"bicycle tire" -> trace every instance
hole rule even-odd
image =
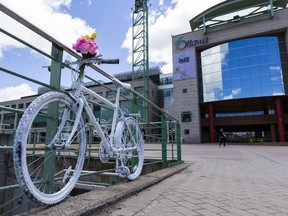
[[[129,117],[124,120],[118,122],[115,133],[115,142],[116,148],[124,149],[120,153],[120,157],[122,161],[124,166],[125,166],[129,169],[129,173],[127,177],[130,180],[136,180],[141,174],[144,162],[144,141],[142,131],[139,125],[134,118]],[[120,160],[118,164],[121,164]]]
[[[54,146],[53,148],[49,145],[54,138],[55,142],[63,144],[66,137],[72,129],[77,108],[73,99],[64,93],[58,92],[47,92],[34,100],[25,111],[20,121],[15,134],[13,154],[15,174],[21,188],[28,198],[41,205],[53,205],[58,203],[67,197],[75,186],[80,176],[84,164],[86,147],[86,134],[84,121],[82,115],[73,139],[73,143],[67,147]],[[59,123],[64,118],[66,119],[60,127]],[[58,128],[62,128],[61,133],[56,133]]]

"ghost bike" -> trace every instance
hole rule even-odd
[[[91,58],[79,60],[74,62],[65,62],[66,66],[70,67],[74,78],[71,88],[72,91],[60,92],[53,91],[45,93],[35,99],[24,112],[17,128],[14,141],[14,167],[16,176],[20,186],[23,191],[29,198],[37,203],[44,205],[53,205],[60,202],[67,197],[75,186],[81,175],[86,156],[86,146],[87,132],[92,127],[93,134],[101,139],[98,149],[98,155],[101,162],[106,164],[112,157],[115,162],[115,172],[121,177],[125,177],[131,180],[137,179],[141,175],[144,158],[144,141],[142,131],[138,123],[135,118],[120,109],[119,102],[121,90],[130,90],[131,85],[123,83],[114,77],[112,80],[116,87],[116,95],[115,104],[100,95],[85,87],[83,83],[85,72],[84,68],[89,64],[107,64],[118,63],[119,59],[104,59],[97,56]],[[88,102],[87,95],[97,104],[103,104],[113,110],[112,123],[109,129],[101,124],[100,120],[96,118]]]

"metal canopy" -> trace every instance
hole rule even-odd
[[[227,0],[214,6],[206,10],[198,15],[192,19],[190,21],[191,30],[193,31],[199,29],[203,29],[206,33],[206,27],[210,27],[227,23],[232,22],[237,22],[241,20],[265,14],[270,13],[271,16],[274,16],[274,11],[280,8],[285,8],[288,2],[288,0]],[[231,19],[219,20],[214,18],[229,14],[238,12],[241,11],[241,15],[236,15]],[[245,9],[250,9],[244,16],[243,14]],[[263,10],[266,6],[267,8]],[[252,8],[254,10],[251,12]]]

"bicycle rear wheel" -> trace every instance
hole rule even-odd
[[[135,119],[129,117],[122,121],[118,122],[116,129],[115,136],[115,142],[116,148],[121,149],[120,153],[118,158],[120,166],[124,166],[129,169],[129,173],[126,177],[130,180],[134,180],[138,178],[141,174],[144,161],[144,141],[141,128],[138,124]]]
[[[71,192],[79,178],[85,159],[86,139],[85,125],[82,116],[70,145],[65,145],[68,136],[71,132],[74,125],[75,116],[77,111],[77,106],[73,100],[65,94],[58,92],[48,92],[35,99],[25,111],[20,121],[15,135],[14,144],[14,167],[16,176],[20,186],[25,194],[32,200],[43,205],[52,205],[61,202]]]

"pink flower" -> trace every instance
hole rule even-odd
[[[76,50],[77,51],[81,52],[81,53],[85,52],[86,48],[86,39],[82,38],[79,38],[76,43],[77,44],[73,44],[72,48]]]
[[[83,54],[87,54],[88,52],[93,55],[96,54],[98,47],[96,43],[93,39],[88,38],[84,38],[82,37],[78,39],[74,45],[73,43],[72,49],[73,49]]]
[[[89,52],[91,54],[96,54],[96,52],[98,48],[97,44],[91,39],[89,39],[88,41],[87,39],[86,48],[87,52]]]

